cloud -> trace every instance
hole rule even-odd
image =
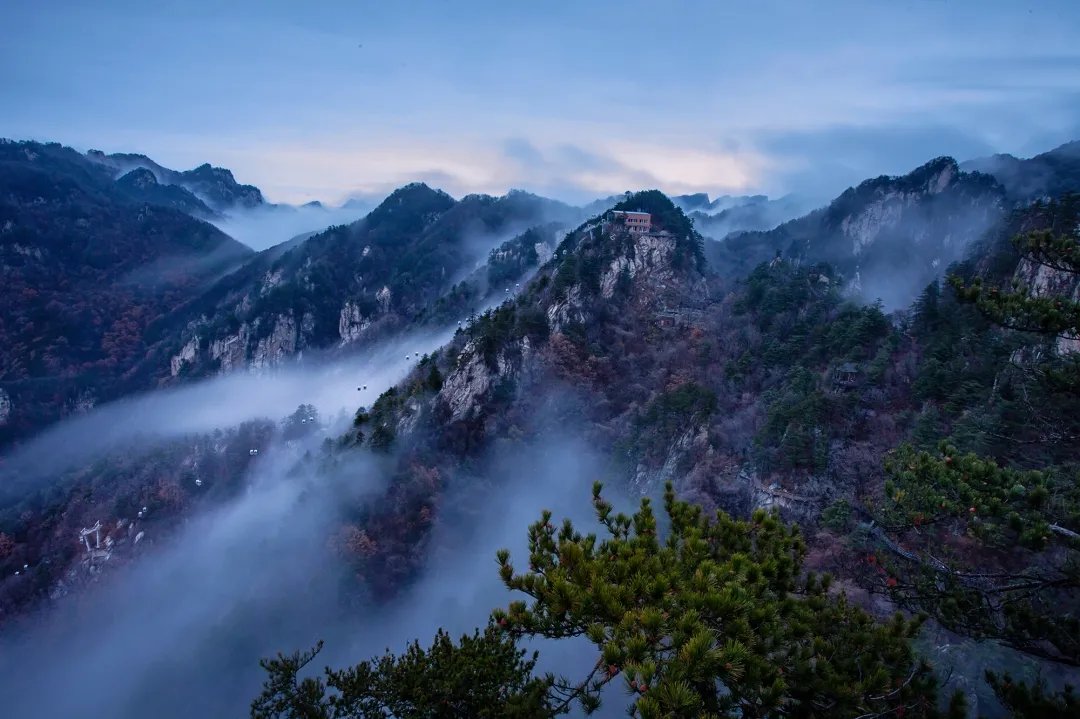
[[[235,239],[256,250],[262,250],[307,233],[320,231],[332,225],[347,224],[363,217],[376,203],[368,205],[352,205],[348,207],[266,206],[247,209],[238,208],[230,211],[220,219],[210,220],[214,225]]]
[[[532,443],[497,447],[447,484],[429,546],[432,552],[420,579],[393,602],[384,605],[342,600],[341,588],[347,569],[326,546],[343,508],[375,499],[387,482],[386,466],[363,451],[350,452],[333,472],[301,460],[306,450],[316,451],[323,436],[313,436],[298,446],[267,446],[244,479],[246,487],[234,500],[190,518],[174,535],[158,537],[138,559],[28,625],[20,636],[0,636],[0,689],[6,715],[14,719],[86,716],[186,718],[193,716],[242,716],[265,676],[257,664],[260,658],[307,647],[324,638],[327,649],[315,664],[345,665],[380,653],[387,647],[399,652],[415,638],[428,643],[439,626],[458,634],[484,624],[491,610],[513,599],[501,584],[494,559],[496,550],[507,546],[518,559],[526,555],[526,528],[546,508],[588,530],[596,529],[587,489],[605,467],[559,414],[538,423],[561,428]],[[564,642],[542,642],[542,669],[583,676],[594,660],[592,647]],[[198,392],[189,398],[225,423],[232,400]],[[611,491],[608,496],[622,509],[632,502]],[[621,701],[613,701],[606,716],[622,715]],[[122,424],[145,419],[137,412],[130,417],[112,416]],[[324,436],[335,437],[341,429],[331,427]]]
[[[764,133],[759,137],[760,149],[773,160],[771,184],[778,189],[795,191],[823,202],[830,199],[849,187],[871,177],[904,174],[934,157],[949,155],[961,161],[995,153],[994,146],[973,133],[942,125],[892,125],[874,126],[838,125],[817,130]]]
[[[402,379],[417,360],[415,354],[429,353],[447,343],[455,330],[447,329],[413,333],[364,348],[355,348],[349,357],[323,362],[318,355],[262,371],[238,372],[171,389],[133,396],[100,406],[85,415],[69,419],[42,432],[6,458],[2,469],[20,477],[22,482],[43,481],[54,474],[134,444],[136,448],[165,439],[231,427],[252,419],[283,416],[302,403],[313,404],[321,415],[329,417],[354,411],[360,405],[371,405],[382,390]],[[0,482],[0,491],[12,492],[12,482]]]

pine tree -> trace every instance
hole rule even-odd
[[[577,706],[589,713],[599,707],[603,687],[617,681],[625,693],[632,717],[727,717],[938,716],[935,681],[929,666],[914,655],[909,641],[921,623],[898,615],[883,625],[830,590],[830,578],[802,572],[805,545],[797,529],[760,510],[748,521],[735,520],[720,511],[711,519],[698,506],[677,500],[669,483],[663,501],[670,526],[662,540],[650,501],[644,498],[634,515],[615,514],[596,484],[593,505],[607,536],[582,535],[568,519],[556,530],[547,511],[529,529],[529,570],[517,573],[506,550],[498,552],[499,572],[507,588],[531,597],[493,612],[488,628],[455,644],[441,631],[430,650],[413,643],[402,657],[391,655],[344,670],[325,670],[324,678],[297,678],[318,650],[263,662],[270,676],[252,709],[254,719],[281,717],[312,719],[469,716],[548,717],[568,713]],[[525,637],[588,638],[597,650],[592,670],[583,678],[534,676],[535,654],[529,659],[516,643]],[[960,716],[962,701],[953,700],[952,715]]]
[[[890,532],[891,561],[878,567],[888,588],[907,605],[932,614],[947,627],[975,637],[991,638],[1033,655],[1080,667],[1080,473],[1068,466],[1021,471],[969,453],[964,455],[944,441],[936,452],[919,452],[902,446],[888,460],[887,504],[878,514]],[[1080,395],[1080,355],[1061,351],[1061,342],[1080,339],[1080,301],[1014,281],[1005,289],[977,278],[969,282],[954,276],[949,280],[961,300],[974,304],[992,321],[1009,330],[1032,333],[1035,345],[1027,352],[1034,396]],[[1080,197],[1068,195],[1059,202],[1036,206],[1031,213],[1044,219],[1043,226],[1018,235],[1013,241],[1028,267],[1056,276],[1060,287],[1080,283],[1080,244],[1077,237]],[[1042,685],[1028,685],[990,674],[987,679],[1001,700],[1017,716],[1063,716],[1076,710],[1076,700],[1070,689],[1051,697]],[[1069,417],[1047,418],[1030,401],[1044,443],[1076,442],[1068,429]],[[974,546],[956,537],[975,539]]]
[[[508,635],[490,626],[482,632],[462,636],[456,643],[441,629],[429,649],[414,641],[400,657],[387,651],[383,657],[342,670],[325,669],[323,676],[299,677],[323,647],[321,642],[312,650],[260,662],[269,675],[262,694],[252,703],[251,719],[379,719],[419,717],[442,719],[473,717],[480,719],[528,719],[550,716],[547,680],[533,675],[537,655],[527,656]]]

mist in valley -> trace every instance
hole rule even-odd
[[[301,404],[313,404],[322,416],[331,418],[345,413],[350,418],[358,406],[370,406],[382,391],[401,379],[422,357],[445,344],[456,330],[448,328],[436,331],[409,333],[335,360],[321,362],[317,353],[298,361],[269,368],[221,375],[205,381],[118,400],[51,427],[5,458],[4,469],[23,477],[44,477],[81,462],[86,462],[133,443],[143,443],[234,426],[258,418],[282,418]]]
[[[237,207],[229,210],[225,215],[210,220],[216,227],[240,242],[257,251],[266,249],[304,235],[314,234],[334,225],[348,224],[364,217],[373,207],[352,204],[340,207],[328,207],[320,205],[269,205],[246,208]]]
[[[495,446],[467,475],[451,479],[428,544],[429,553],[420,577],[397,599],[385,605],[360,597],[332,543],[344,507],[360,507],[386,489],[391,461],[365,450],[348,451],[334,467],[317,461],[322,443],[350,429],[352,413],[404,377],[422,355],[446,343],[452,330],[393,339],[336,361],[303,363],[265,372],[228,375],[107,405],[51,429],[5,459],[5,468],[23,489],[47,483],[64,470],[116,452],[142,453],[178,437],[229,428],[254,418],[282,418],[302,403],[314,405],[320,418],[315,432],[285,441],[280,435],[262,447],[242,479],[242,492],[222,504],[205,505],[161,538],[147,525],[149,544],[127,565],[105,569],[100,580],[0,633],[0,696],[5,697],[5,716],[45,718],[82,715],[124,717],[244,716],[262,684],[258,659],[326,643],[312,667],[347,665],[418,640],[426,646],[440,626],[457,635],[485,625],[490,611],[512,599],[498,578],[495,551],[506,546],[519,558],[526,553],[527,528],[546,507],[584,527],[596,527],[588,495],[590,482],[603,474],[604,463],[566,428],[531,445]],[[540,642],[542,671],[584,676],[595,659],[588,642]],[[611,701],[600,717],[622,712],[620,701]]]

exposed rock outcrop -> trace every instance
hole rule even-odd
[[[199,336],[194,335],[184,345],[180,352],[170,359],[170,372],[172,377],[178,376],[185,366],[194,363],[199,354],[200,344]]]
[[[363,315],[358,304],[351,301],[346,301],[340,312],[338,324],[338,333],[341,339],[340,346],[355,342],[360,339],[373,323],[370,318]]]
[[[1032,295],[1038,297],[1054,296],[1066,298],[1080,303],[1080,275],[1053,268],[1025,257],[1019,264],[1013,278],[1029,289]],[[1061,336],[1056,340],[1056,351],[1062,354],[1080,352],[1080,337]]]
[[[446,378],[438,397],[449,407],[452,422],[467,418],[476,407],[480,398],[487,392],[492,383],[492,372],[477,351],[474,342],[468,342],[459,356],[459,366]]]
[[[655,234],[639,234],[632,237],[633,244],[629,251],[614,258],[602,276],[600,282],[602,296],[606,299],[611,299],[620,276],[626,272],[631,280],[642,279],[655,289],[664,289],[676,280],[677,273],[672,264],[672,256],[676,249],[675,238],[666,232]]]

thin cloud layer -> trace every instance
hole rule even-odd
[[[1064,0],[1031,4],[974,2],[821,3],[771,2],[735,6],[708,2],[544,7],[483,3],[412,8],[332,2],[302,10],[253,2],[90,6],[73,2],[40,13],[39,4],[16,0],[0,9],[0,61],[9,70],[0,86],[0,135],[61,141],[77,146],[146,152],[168,166],[189,167],[208,161],[234,170],[238,180],[259,185],[273,202],[337,201],[357,192],[376,195],[418,178],[459,194],[523,188],[571,199],[652,185],[671,193],[818,192],[867,176],[910,168],[941,152],[964,158],[986,150],[1029,155],[1075,138],[1080,114],[1080,51],[1074,43],[1080,5]],[[865,138],[876,137],[892,148],[915,136],[939,133],[940,142],[910,144],[909,156],[883,168]],[[783,149],[798,139],[820,140],[795,153]],[[844,139],[866,151],[849,152]]]

